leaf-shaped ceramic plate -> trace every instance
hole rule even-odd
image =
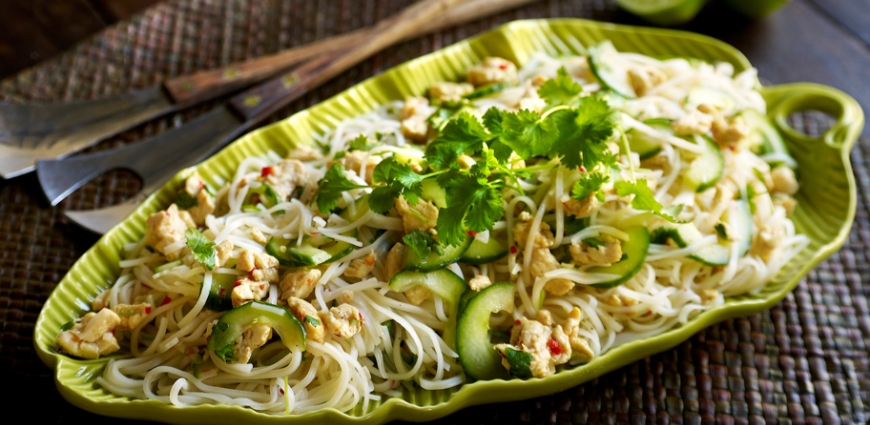
[[[650,355],[671,348],[707,326],[726,319],[768,309],[785,296],[810,269],[840,247],[849,232],[856,208],[856,189],[848,153],[863,127],[863,113],[854,99],[837,90],[813,84],[791,84],[763,89],[771,115],[784,135],[799,165],[799,206],[793,217],[799,231],[811,238],[811,245],[794,259],[758,294],[729,299],[724,305],[699,314],[686,325],[656,336],[622,345],[585,365],[543,379],[477,382],[449,391],[405,391],[404,396],[344,413],[329,409],[291,417],[258,413],[246,408],[223,406],[175,407],[155,401],[134,400],[113,395],[92,384],[94,379],[102,370],[105,360],[84,361],[60,355],[51,348],[61,325],[87,312],[91,300],[116,277],[123,244],[143,238],[145,220],[150,213],[166,208],[189,170],[180,173],[173,181],[148,198],[134,213],[106,235],[74,264],[44,305],[36,324],[34,342],[41,359],[56,371],[56,383],[63,396],[78,407],[104,415],[179,423],[207,422],[212,424],[289,422],[378,423],[399,419],[418,421],[433,420],[469,405],[522,399],[558,392]],[[384,102],[423,93],[432,82],[459,79],[467,67],[491,55],[505,57],[522,65],[536,50],[551,54],[584,53],[585,47],[609,38],[620,51],[631,51],[656,56],[679,56],[731,63],[739,71],[751,66],[738,50],[708,37],[677,31],[621,26],[574,19],[517,21],[409,62],[366,81],[318,105],[245,136],[196,168],[214,188],[224,184],[244,157],[264,155],[269,149],[283,155],[293,143],[310,143],[313,134],[322,132],[340,121],[369,111]],[[786,120],[791,113],[809,109],[822,110],[838,120],[822,137],[808,137],[788,127]]]

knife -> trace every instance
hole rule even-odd
[[[357,38],[348,42],[343,51],[321,55],[290,72],[247,90],[231,98],[229,102],[179,127],[124,147],[63,160],[39,161],[37,174],[50,200],[56,188],[62,191],[64,181],[72,182],[73,189],[64,191],[68,193],[95,176],[109,169],[124,167],[143,174],[143,189],[153,190],[169,180],[178,170],[201,161],[222,146],[249,130],[259,122],[309,91],[384,48],[415,32],[423,22],[439,14],[460,0],[421,0],[395,16],[380,22]],[[98,233],[104,233],[122,219],[123,208],[114,207],[107,211],[103,210],[68,212],[67,216],[80,225]],[[124,204],[133,207],[142,198],[135,198]],[[186,149],[193,149],[190,154],[179,155]]]
[[[262,81],[318,55],[340,51],[349,43],[366,35],[366,28],[266,56],[212,70],[203,71],[166,80],[159,86],[94,100],[59,103],[20,103],[0,101],[0,177],[8,179],[33,171],[37,160],[59,159],[149,120],[241,89]],[[436,31],[449,26],[464,23],[492,13],[529,3],[534,0],[466,0],[441,15],[420,23],[416,32],[404,35],[405,39]],[[51,199],[53,206],[61,199]]]

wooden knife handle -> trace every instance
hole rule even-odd
[[[263,118],[303,95],[310,90],[329,80],[382,49],[408,36],[419,34],[419,27],[425,22],[441,14],[460,0],[421,0],[400,13],[380,22],[370,29],[369,36],[354,38],[342,50],[317,57],[289,73],[252,88],[231,98],[230,104],[249,121]]]
[[[351,32],[286,50],[270,55],[232,64],[216,69],[203,71],[170,79],[163,83],[165,89],[178,105],[191,105],[217,97],[262,81],[318,55],[340,52],[354,41],[368,37],[372,28],[363,28]],[[529,3],[537,0],[463,0],[445,12],[424,20],[416,31],[405,34],[401,39],[409,39],[474,20],[495,13]]]

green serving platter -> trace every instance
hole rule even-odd
[[[523,65],[536,50],[552,54],[583,54],[586,47],[608,39],[620,50],[660,57],[678,56],[731,63],[738,72],[752,66],[737,49],[709,37],[679,31],[624,26],[574,19],[516,21],[408,62],[369,79],[324,102],[267,127],[251,132],[194,168],[184,170],[160,190],[147,198],[130,216],[104,236],[77,261],[48,298],[35,324],[34,343],[41,360],[55,371],[56,385],[63,396],[76,406],[103,415],[177,423],[233,424],[238,423],[382,423],[392,420],[426,421],[439,418],[471,405],[525,399],[565,390],[645,357],[672,348],[713,323],[769,309],[791,291],[808,271],[842,246],[851,228],[856,208],[856,186],[848,155],[863,127],[863,111],[853,98],[833,88],[807,83],[766,87],[761,91],[768,103],[769,113],[786,140],[799,166],[798,206],[793,216],[797,230],[809,237],[812,243],[787,265],[777,277],[756,294],[730,298],[723,305],[699,314],[685,325],[654,336],[621,345],[586,364],[542,379],[473,382],[456,389],[438,391],[404,390],[403,397],[357,406],[346,414],[330,408],[298,415],[267,414],[240,407],[220,405],[177,407],[155,401],[135,400],[110,394],[92,383],[108,360],[80,360],[57,353],[52,347],[61,325],[88,312],[91,300],[116,279],[124,244],[142,239],[148,214],[168,207],[186,175],[197,170],[213,188],[224,184],[244,157],[263,156],[270,150],[283,155],[296,143],[311,143],[313,134],[321,133],[345,119],[370,111],[385,102],[423,93],[432,82],[458,80],[469,66],[488,56],[502,56]],[[789,127],[787,119],[791,113],[815,109],[833,116],[837,121],[820,137],[810,137]]]

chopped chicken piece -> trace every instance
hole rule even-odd
[[[151,305],[147,303],[142,303],[133,305],[123,304],[119,304],[111,309],[117,314],[120,319],[119,324],[114,328],[118,331],[131,330],[139,326],[151,311]]]
[[[245,278],[242,278],[236,281],[235,286],[232,291],[231,296],[233,307],[237,307],[253,301],[259,301],[268,296],[269,290],[271,286],[268,281],[256,281]]]
[[[571,244],[570,251],[574,264],[579,266],[592,265],[606,265],[618,262],[622,257],[622,249],[619,240],[609,236],[604,235],[599,238],[604,244],[600,246],[594,247],[582,241],[578,244]]]
[[[91,303],[92,310],[97,311],[101,310],[106,307],[108,307],[108,296],[110,295],[111,289],[109,288],[100,293]]]
[[[515,64],[508,60],[496,57],[486,57],[481,64],[471,67],[467,73],[467,81],[477,87],[495,83],[513,83],[517,81],[517,69]]]
[[[250,238],[261,245],[266,245],[268,242],[268,238],[263,234],[261,230],[255,227],[251,227],[249,230]]]
[[[420,305],[426,300],[432,297],[432,294],[430,290],[423,286],[414,286],[404,291],[404,294],[410,303],[414,305]]]
[[[349,304],[341,304],[337,307],[333,307],[327,312],[320,312],[319,315],[329,332],[336,337],[341,338],[350,338],[361,331],[363,324],[363,316],[355,307]]]
[[[657,68],[650,66],[638,66],[640,67],[629,68],[628,73],[629,79],[633,88],[638,96],[642,96],[652,88],[666,81],[667,79],[667,75]]]
[[[399,214],[402,218],[405,232],[408,233],[418,229],[426,231],[435,227],[438,220],[438,208],[430,201],[419,198],[417,204],[412,206],[401,196],[395,199],[395,206]]]
[[[777,193],[783,193],[789,195],[794,195],[800,189],[794,173],[790,168],[784,165],[780,165],[771,171],[771,177],[773,184],[772,192]]]
[[[711,128],[714,118],[710,115],[704,113],[698,110],[693,110],[671,123],[671,127],[675,134],[679,136],[687,135],[702,134],[707,133]]]
[[[386,257],[384,264],[384,267],[386,275],[386,281],[390,281],[393,277],[405,267],[405,256],[407,248],[403,243],[396,243],[390,250]]]
[[[502,364],[508,369],[512,368],[506,357],[506,352],[508,348],[529,353],[532,357],[529,367],[532,376],[540,378],[555,373],[555,366],[567,362],[571,356],[571,348],[569,344],[569,339],[560,326],[556,328],[554,336],[554,330],[535,320],[530,320],[523,317],[518,320],[515,326],[511,327],[511,335],[510,344],[498,344],[494,347],[502,354]]]
[[[428,117],[431,113],[433,108],[429,107],[429,102],[426,98],[420,97],[407,97],[400,112],[400,119],[403,120],[415,116]]]
[[[783,207],[786,211],[786,215],[789,216],[793,213],[796,206],[796,201],[793,197],[786,195],[777,195],[772,197],[772,201],[774,205]]]
[[[773,226],[766,223],[759,227],[757,236],[753,238],[750,252],[756,255],[766,262],[770,260],[778,250],[781,245],[785,235],[784,231],[781,226]]]
[[[710,105],[704,104],[698,105],[698,110],[712,117],[711,128],[714,140],[723,148],[742,149],[748,146],[747,136],[749,135],[749,129],[744,120],[740,117],[734,118],[730,124],[718,109]]]
[[[466,83],[441,82],[433,84],[429,89],[428,94],[430,99],[442,101],[457,101],[461,100],[463,96],[474,91],[474,87],[470,84]]]
[[[373,183],[372,179],[374,168],[381,162],[382,158],[379,156],[369,155],[368,151],[354,150],[346,153],[345,156],[336,161],[328,163],[328,167],[335,163],[339,163],[347,170],[353,171],[363,178],[369,184]],[[365,171],[364,176],[361,172],[363,166],[365,166]]]
[[[288,152],[286,159],[294,159],[300,161],[313,161],[318,160],[323,158],[322,152],[318,148],[304,143],[300,143]]]
[[[401,122],[400,130],[403,136],[412,142],[418,144],[423,144],[428,140],[429,130],[429,125],[425,117],[413,116],[403,120]]]
[[[478,292],[492,284],[491,280],[485,275],[480,275],[473,277],[468,283],[469,287],[473,290]]]
[[[638,304],[638,300],[624,295],[612,294],[610,296],[603,299],[602,302],[605,304],[616,307],[628,307],[633,306]]]
[[[352,260],[343,274],[348,277],[359,278],[363,278],[369,275],[375,267],[376,258],[373,249],[365,257]]]
[[[286,200],[294,191],[298,187],[305,186],[311,183],[309,180],[309,172],[307,168],[301,161],[294,159],[285,159],[270,167],[271,171],[263,178],[264,182],[270,185],[279,196],[281,201]]]
[[[320,270],[316,268],[299,268],[301,269],[291,270],[286,273],[282,279],[279,285],[282,294],[280,298],[283,300],[293,297],[304,299],[308,297],[315,287],[322,274]]]
[[[561,268],[561,265],[548,248],[535,248],[532,253],[532,257],[530,267],[530,274],[536,278],[542,278],[547,272]],[[544,286],[545,290],[555,295],[563,295],[570,291],[576,285],[572,281],[562,278],[553,278],[546,282]]]
[[[241,271],[248,272],[253,279],[259,281],[267,281],[271,283],[277,283],[279,274],[278,269],[279,263],[277,259],[268,254],[245,249],[240,252],[237,258],[236,268]]]
[[[353,291],[347,290],[348,291],[343,291],[339,296],[339,301],[342,303],[347,304],[353,301],[354,297],[354,295]]]
[[[545,222],[541,222],[538,230],[533,237],[532,243],[535,248],[549,248],[554,242],[554,237],[549,225]],[[521,220],[525,217],[521,214],[520,221],[514,224],[513,230],[515,242],[519,245],[521,249],[524,249],[527,243],[532,224],[532,220]]]
[[[56,342],[61,350],[75,356],[87,359],[95,359],[102,355],[110,354],[120,349],[113,333],[114,328],[122,321],[115,312],[109,309],[104,309],[97,313],[88,313],[82,318],[76,320],[73,328],[62,332],[56,337]]]
[[[206,217],[214,212],[215,208],[215,201],[205,188],[205,183],[197,173],[194,173],[185,180],[185,193],[192,198],[196,199],[197,204],[187,209],[194,223],[198,226],[204,225]]]
[[[537,87],[533,85],[528,85],[525,93],[516,106],[520,110],[532,110],[538,113],[542,113],[545,108],[546,108],[547,104],[540,96],[537,91]]]
[[[646,159],[641,161],[641,165],[643,168],[647,168],[655,170],[663,170],[667,171],[670,164],[668,157],[662,154],[659,154]]]
[[[325,327],[321,321],[317,311],[309,302],[297,297],[289,297],[287,301],[288,308],[303,325],[306,332],[306,338],[318,342],[323,342],[325,334]]]
[[[594,354],[586,340],[580,334],[580,324],[582,320],[582,312],[578,307],[574,307],[570,313],[563,327],[568,335],[571,347],[574,352],[574,358],[582,361],[587,362],[593,358]]]
[[[536,313],[535,320],[536,320],[545,326],[552,326],[553,324],[552,314],[547,310],[540,310]]]
[[[233,349],[232,354],[233,358],[232,363],[245,364],[249,361],[254,350],[266,344],[272,338],[272,329],[269,325],[263,324],[256,324],[245,330],[243,334],[233,343]]]
[[[584,80],[588,82],[596,81],[596,78],[591,71],[587,58],[575,56],[563,59],[563,65],[568,73],[573,76]]]
[[[704,288],[699,291],[701,298],[701,303],[704,305],[711,305],[715,303],[719,297],[719,292],[714,289]]]
[[[167,210],[157,212],[150,215],[146,223],[146,228],[145,243],[161,254],[165,254],[167,261],[175,261],[184,251],[180,249],[168,254],[164,253],[166,247],[175,243],[186,239],[185,233],[187,229],[196,226],[188,212],[180,209],[173,203]]]
[[[581,201],[567,195],[563,195],[561,199],[565,210],[569,214],[573,215],[577,218],[585,218],[590,216],[600,208],[600,203],[596,197],[594,192]]]
[[[228,239],[227,239],[218,244],[215,246],[216,254],[216,263],[217,267],[221,267],[225,266],[230,259],[232,254],[233,246],[232,242]]]

